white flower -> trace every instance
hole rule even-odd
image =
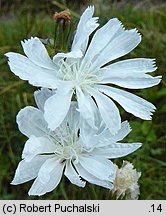
[[[17,168],[12,184],[16,185],[35,179],[35,180],[29,192],[29,195],[42,195],[53,190],[60,182],[64,170],[64,174],[70,181],[70,182],[80,187],[84,187],[86,183],[85,181],[107,188],[112,189],[113,185],[112,182],[114,181],[116,172],[116,167],[109,159],[121,157],[133,152],[142,145],[139,143],[132,143],[128,144],[117,143],[121,140],[131,131],[128,122],[123,122],[121,128],[115,136],[110,133],[109,129],[105,127],[105,124],[101,122],[100,116],[97,111],[95,112],[96,116],[95,122],[96,128],[93,130],[87,127],[86,123],[80,116],[79,112],[76,110],[77,104],[76,102],[72,102],[68,113],[65,119],[62,123],[56,130],[52,131],[48,128],[47,122],[44,120],[43,113],[43,105],[46,99],[54,93],[49,90],[43,89],[40,91],[35,92],[35,98],[38,105],[39,109],[29,106],[20,111],[17,116],[17,121],[20,131],[29,138],[25,144],[22,155],[22,159]]]
[[[112,193],[115,193],[116,195],[117,200],[120,196],[122,198],[125,196],[126,199],[130,199],[134,200],[139,198],[138,197],[140,193],[139,189],[138,180],[140,178],[141,174],[141,172],[137,172],[134,168],[133,164],[127,161],[123,161],[123,164],[121,168],[117,169],[116,176],[114,183],[114,186],[112,190]]]
[[[147,88],[156,85],[160,82],[161,76],[153,77],[146,73],[156,71],[154,59],[139,58],[124,60],[104,66],[108,63],[127,54],[135,48],[141,42],[141,37],[136,29],[129,30],[125,30],[120,21],[115,18],[110,20],[101,28],[96,31],[88,47],[89,36],[99,25],[97,22],[98,18],[92,17],[94,12],[94,7],[88,7],[80,18],[70,53],[59,53],[51,60],[46,49],[39,39],[35,37],[21,43],[26,56],[10,52],[5,55],[9,58],[9,64],[11,71],[24,80],[28,80],[30,84],[41,87],[44,87],[56,90],[56,94],[52,95],[46,102],[44,108],[44,117],[48,124],[49,128],[53,130],[59,126],[68,112],[73,94],[75,94],[78,102],[79,111],[91,126],[94,126],[94,115],[93,106],[97,106],[103,120],[114,135],[121,128],[121,121],[119,111],[111,98],[116,101],[128,112],[138,117],[150,121],[152,113],[155,109],[154,105],[139,97],[120,89],[105,84],[111,84],[130,89],[138,89]]]

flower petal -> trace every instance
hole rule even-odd
[[[75,166],[79,175],[87,181],[93,184],[101,186],[106,188],[111,189],[113,188],[113,185],[111,181],[103,180],[100,179],[95,177],[95,176],[90,173],[85,169],[78,163],[79,164],[75,164]]]
[[[71,183],[76,185],[80,187],[85,187],[86,182],[81,180],[80,177],[73,167],[71,163],[72,162],[68,160],[66,164],[66,167],[64,175],[69,179]]]
[[[40,89],[42,90],[38,90],[34,92],[34,95],[35,101],[38,107],[41,111],[44,111],[44,105],[46,101],[49,97],[53,96],[54,93],[55,92],[45,88]]]
[[[65,119],[64,120],[71,130],[73,132],[77,133],[79,129],[80,113],[79,115],[78,109],[78,105],[76,101],[71,101],[71,104],[68,112]]]
[[[124,76],[129,73],[130,74],[132,74],[133,73],[136,77],[138,72],[138,74],[141,73],[154,72],[157,68],[156,66],[155,59],[141,58],[132,58],[134,59],[130,59],[119,61],[115,63],[111,64],[108,66],[104,67],[104,69],[107,69],[111,71],[111,75],[112,74],[115,76],[117,73],[122,75],[123,76]]]
[[[111,87],[104,86],[100,85],[98,85],[97,88],[99,90],[112,98],[118,102],[127,112],[131,113],[136,116],[142,119],[149,120],[151,120],[152,117],[151,116],[155,109],[155,106],[147,101],[131,93],[118,89]]]
[[[53,57],[53,61],[56,63],[58,63],[61,59],[66,58],[81,58],[83,55],[82,51],[77,49],[73,50],[67,53],[58,53]]]
[[[48,158],[48,156],[41,156],[41,155],[33,158],[33,160],[29,161],[22,160],[18,165],[18,167],[17,167],[13,181],[10,183],[13,185],[21,184],[25,182],[29,181],[37,177],[39,170],[42,165]]]
[[[115,167],[112,162],[102,157],[92,156],[80,156],[79,158],[79,162],[83,168],[87,170],[90,173],[101,180],[104,180],[113,181],[115,177],[115,171],[116,173]]]
[[[117,85],[121,87],[132,89],[142,89],[151,87],[159,84],[161,80],[161,76],[153,77],[149,75],[143,74],[137,74],[137,77],[134,77],[134,74],[129,75],[125,77],[120,76],[120,74],[119,74],[114,77],[112,75],[108,77],[107,75],[107,77],[103,75],[103,80],[100,82],[98,82],[103,84],[108,83],[109,83]]]
[[[77,87],[76,90],[78,105],[79,111],[82,118],[83,116],[83,120],[84,118],[88,124],[93,128],[95,128],[95,111],[96,105],[91,97],[88,93],[82,91],[81,88]]]
[[[55,130],[62,122],[67,114],[70,107],[71,99],[73,92],[71,89],[71,86],[64,86],[63,88],[63,92],[60,90],[55,93],[57,94],[55,94],[46,101],[44,107],[44,117],[48,124],[48,126],[51,130]]]
[[[72,46],[72,49],[78,48],[83,52],[85,52],[87,45],[90,34],[100,25],[96,22],[98,21],[98,17],[92,17],[94,13],[94,6],[89,6],[84,12],[82,15],[78,24],[76,32]]]
[[[55,67],[54,70],[41,67],[35,64],[30,60],[26,57],[20,54],[11,52],[9,52],[5,54],[9,59],[8,63],[12,72],[16,75],[20,77],[21,79],[29,81],[29,83],[35,86],[50,88],[55,89],[61,84],[64,82],[59,80],[58,80],[56,76],[56,71]]]
[[[95,145],[94,147],[99,148],[97,147],[102,147],[107,146],[111,144],[113,144],[121,140],[127,136],[131,130],[129,123],[127,121],[123,121],[125,122],[122,122],[120,130],[114,135],[112,135],[109,130],[110,129],[106,129],[104,130],[99,134],[97,135],[93,138]]]
[[[92,153],[96,155],[102,156],[103,158],[103,156],[110,159],[113,159],[125,156],[135,151],[139,148],[140,148],[142,144],[140,143],[114,143],[116,144],[112,144],[106,147],[103,147],[94,149]]]
[[[85,56],[83,59],[83,63],[86,63],[87,61],[91,62],[95,62],[94,61],[105,47],[109,44],[119,29],[123,29],[123,27],[120,21],[116,18],[109,20],[104,26],[96,31],[89,46],[87,52],[86,50]]]
[[[115,134],[112,138],[111,136],[111,141],[112,143],[115,142],[123,140],[131,131],[131,129],[128,121],[125,121],[121,123],[121,127],[119,131],[116,133],[118,134]]]
[[[28,193],[30,195],[36,195],[40,196],[45,194],[46,193],[51,191],[55,188],[56,188],[59,183],[61,179],[64,167],[64,164],[59,163],[55,158],[50,158],[52,159],[48,159],[42,166],[39,171],[38,176],[34,182]]]
[[[147,88],[156,85],[160,82],[161,78],[161,76],[153,77],[149,75],[145,74],[148,72],[152,72],[156,70],[155,63],[154,59],[137,58],[135,59],[130,59],[121,61],[110,65],[100,69],[99,74],[100,72],[103,79],[98,83],[111,83],[123,87],[135,89],[143,88]]]
[[[47,124],[45,120],[44,119],[43,114],[39,109],[29,106],[26,107],[20,110],[16,118],[16,119],[19,129],[21,132],[22,133],[28,137],[32,136],[30,135],[35,135],[36,137],[40,137],[45,135],[48,131]]]
[[[32,135],[27,141],[25,144],[22,155],[22,158],[28,161],[35,157],[35,156],[39,154],[43,154],[54,153],[54,152],[56,148],[54,143],[47,137],[36,137]]]
[[[22,46],[24,50],[24,52],[31,62],[35,63],[34,64],[39,66],[45,68],[53,70],[58,70],[58,66],[51,60],[45,47],[42,43],[39,38],[35,37],[31,37],[31,39],[25,40],[21,42]]]
[[[123,56],[127,54],[131,51],[139,44],[141,40],[141,36],[140,35],[135,28],[131,30],[126,30],[122,32],[117,36],[113,38],[113,40],[109,43],[108,47],[107,45],[93,63],[92,65],[92,69],[94,69],[100,67],[109,62],[113,60]]]
[[[98,108],[103,120],[108,128],[109,128],[111,133],[114,134],[120,129],[121,124],[121,120],[118,108],[116,106],[112,101],[112,100],[103,94],[98,91],[95,91],[91,92],[93,97],[94,97],[97,104]]]
[[[83,108],[81,112],[80,113],[80,118],[79,129],[80,127],[79,141],[83,144],[86,149],[93,148],[97,145],[98,141],[99,140],[95,138],[98,137],[98,133],[99,134],[105,130],[107,130],[106,125],[103,120],[100,113],[98,108],[96,105],[96,104],[92,98],[88,95],[87,100],[88,98],[88,102],[84,101],[81,101],[85,103],[82,103]],[[87,111],[85,108],[88,103],[92,110],[92,113],[87,113],[89,112],[87,108]],[[91,116],[92,118],[92,114],[94,116],[93,119],[94,117],[93,121],[89,121],[88,123],[88,115],[90,119]],[[109,133],[110,135],[110,130]],[[87,114],[87,118],[86,116]]]

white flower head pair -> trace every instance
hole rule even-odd
[[[65,169],[65,174],[71,182],[79,186],[84,186],[85,182],[81,179],[109,188],[112,188],[112,183],[115,178],[116,167],[108,159],[120,157],[128,154],[140,147],[140,144],[126,144],[116,143],[128,134],[130,130],[127,122],[122,123],[118,109],[111,98],[116,101],[128,112],[136,116],[146,120],[150,120],[152,113],[155,109],[154,105],[139,97],[120,89],[105,84],[111,84],[130,89],[138,89],[147,88],[156,85],[160,82],[161,76],[153,77],[146,73],[156,71],[154,59],[138,58],[121,61],[107,65],[112,61],[127,54],[137,46],[141,42],[141,37],[136,29],[129,30],[125,30],[120,21],[116,18],[109,21],[101,28],[97,30],[98,25],[98,18],[93,17],[94,7],[88,7],[82,15],[78,24],[75,36],[69,53],[58,53],[51,59],[48,54],[46,49],[40,40],[35,37],[21,43],[26,56],[10,52],[5,55],[9,58],[8,62],[12,72],[24,80],[28,80],[30,84],[40,87],[47,88],[35,93],[36,101],[39,109],[27,107],[19,112],[17,119],[20,130],[29,138],[25,145],[23,153],[23,161],[21,161],[17,169],[13,184],[18,184],[36,178],[35,182],[30,190],[29,194],[41,195],[54,189],[60,181],[63,170]],[[88,45],[90,35],[95,29],[96,31],[89,46]],[[78,102],[71,102],[73,94]]]

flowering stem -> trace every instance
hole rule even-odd
[[[60,40],[60,44],[59,45],[61,50],[63,51],[64,45],[64,20],[61,20],[59,24],[60,26],[60,30],[59,28],[60,33],[59,36]]]
[[[109,190],[107,195],[106,200],[116,200],[116,198],[114,194]]]
[[[91,199],[93,200],[97,200],[98,198],[95,190],[94,185],[90,185],[91,190],[90,191]]]
[[[68,200],[69,199],[65,191],[64,187],[64,183],[63,181],[60,185],[60,188],[63,196],[65,200]]]
[[[55,26],[54,39],[54,50],[56,46],[57,33],[58,23],[55,22]]]
[[[65,51],[69,50],[68,49],[68,47],[70,40],[71,29],[71,25],[69,22],[67,26],[66,24],[65,38],[64,38],[66,46],[65,47]]]

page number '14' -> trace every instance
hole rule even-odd
[[[161,212],[162,210],[161,204],[157,205],[157,206],[154,204],[152,204],[151,207],[151,211],[149,211],[149,212],[153,211],[151,212],[156,212],[157,211]]]

